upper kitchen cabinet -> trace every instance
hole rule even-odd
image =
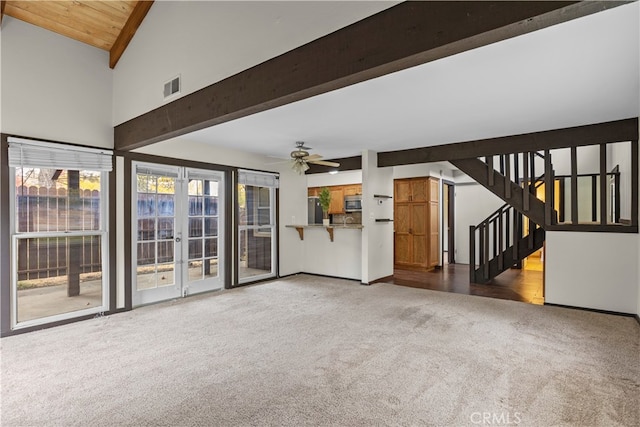
[[[344,197],[345,196],[362,195],[362,185],[360,184],[354,184],[352,185],[347,185],[343,186],[344,193]]]
[[[330,205],[328,213],[331,214],[340,214],[344,213],[344,191],[342,186],[333,186],[329,187],[331,198]]]

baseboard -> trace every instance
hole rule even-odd
[[[336,276],[326,275],[321,274],[304,272],[296,273],[298,274],[302,274],[314,276],[319,277],[329,278],[336,279],[352,281],[361,282],[359,283],[364,284],[358,279],[348,278]]]
[[[577,310],[593,312],[604,314],[614,315],[618,316],[627,317],[633,317],[640,322],[640,319],[637,314],[620,312],[605,310],[590,308],[579,307],[575,306],[571,306],[559,304],[549,303],[545,302],[544,305],[547,306],[557,307]]]
[[[393,280],[394,279],[394,275],[389,275],[375,280],[368,283],[361,283],[370,285],[378,283],[385,283]]]
[[[67,319],[61,320],[53,322],[16,329],[4,332],[0,336],[2,338],[18,335],[30,332],[47,329],[60,326],[78,322],[96,318],[101,316],[98,314],[90,314]]]
[[[300,274],[304,274],[306,273],[299,272],[297,273],[293,273],[285,275],[280,275],[276,278],[281,279],[282,279],[295,276]]]

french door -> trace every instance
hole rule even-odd
[[[219,172],[152,164],[134,163],[132,188],[133,206],[132,218],[133,242],[133,305],[141,305],[222,288],[223,284],[222,257],[223,237],[218,232],[224,229],[222,216],[224,199],[223,190],[223,174]]]

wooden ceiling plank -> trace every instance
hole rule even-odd
[[[114,3],[118,3],[120,2],[104,1],[88,1],[83,3],[83,5],[96,11],[100,13],[108,16],[112,19],[123,21],[123,26],[130,14],[133,9],[134,4],[127,8],[114,7],[110,4]],[[135,2],[124,2],[127,3],[136,3]]]
[[[264,111],[404,69],[433,61],[493,43],[504,40],[624,4],[620,2],[603,0],[586,2],[570,1],[412,1],[404,2],[234,75],[189,94],[116,126],[114,130],[115,149],[127,151],[252,114]]]
[[[6,14],[15,18],[65,36],[101,49],[109,51],[111,47],[111,43],[93,35],[62,24],[42,16],[36,14],[29,10],[13,7],[12,2],[9,2],[4,10]]]
[[[137,2],[136,0],[131,0],[129,1],[91,1],[87,2],[87,5],[90,5],[100,11],[106,13],[121,17],[126,20],[130,15],[134,8]]]
[[[126,18],[116,18],[106,15],[86,5],[89,3],[75,2],[70,2],[71,4],[68,8],[70,18],[75,19],[89,27],[93,26],[100,31],[108,33],[113,35],[117,38],[126,21]]]
[[[125,25],[110,51],[110,57],[109,66],[113,69],[126,49],[133,37],[135,33],[143,21],[146,15],[153,4],[153,1],[139,1],[136,5]]]
[[[35,15],[47,20],[56,22],[60,24],[77,30],[96,38],[101,39],[109,43],[109,48],[113,43],[119,34],[124,22],[105,21],[95,12],[92,14],[87,14],[85,10],[87,8],[76,2],[50,2],[12,1],[11,6],[28,11]]]

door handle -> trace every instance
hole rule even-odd
[[[175,241],[178,243],[182,240],[180,239],[182,238],[178,237],[174,239],[176,240]]]

